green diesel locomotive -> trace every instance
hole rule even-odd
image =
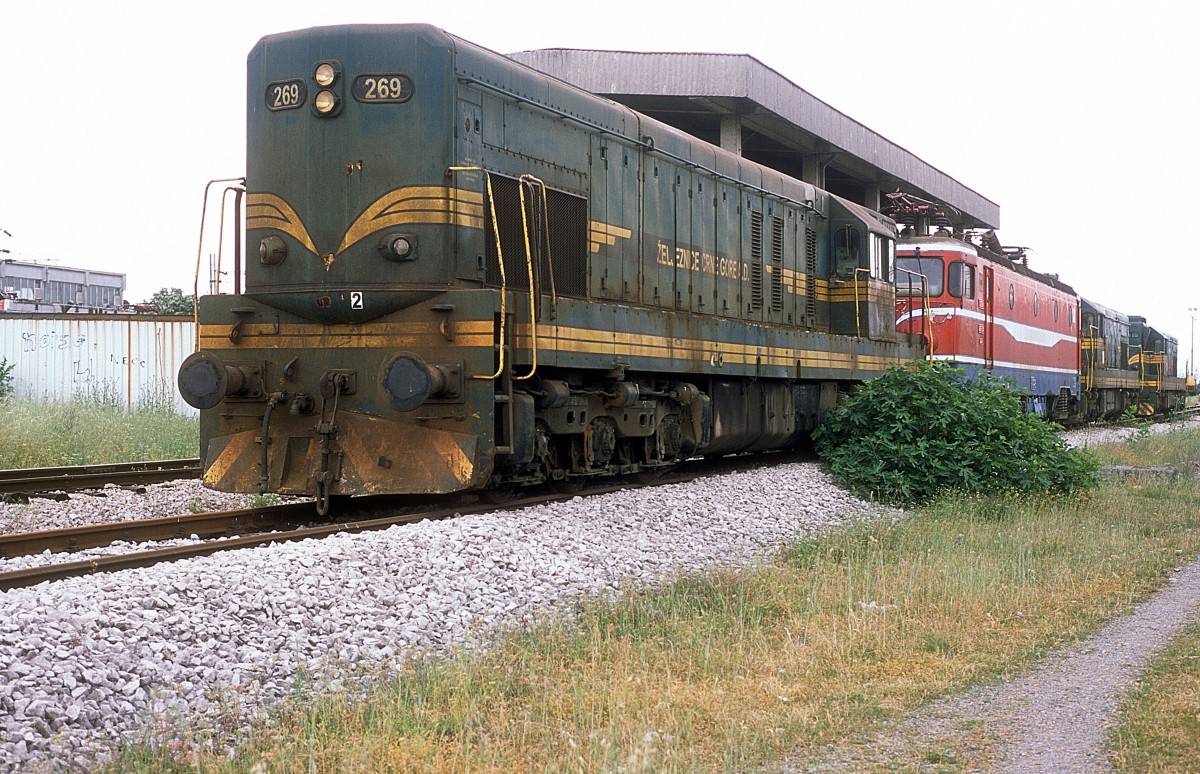
[[[786,448],[804,440],[842,391],[894,364],[922,356],[921,343],[895,331],[894,222],[874,212],[733,154],[428,25],[322,27],[265,37],[249,56],[244,292],[199,299],[198,350],[180,369],[180,393],[200,411],[204,482],[217,490],[313,495],[324,510],[331,496],[505,489],[544,482],[570,487],[588,477],[652,473],[686,458]]]

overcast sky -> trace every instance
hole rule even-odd
[[[245,58],[264,34],[325,24],[427,22],[501,53],[551,47],[750,54],[806,90],[1000,205],[1002,242],[1033,248],[1031,267],[1058,275],[1083,295],[1129,314],[1142,314],[1180,339],[1182,361],[1192,348],[1192,307],[1200,307],[1200,241],[1190,237],[1200,126],[1200,4],[1171,0],[885,2],[846,0],[771,4],[640,2],[567,3],[478,0],[335,1],[71,2],[9,0],[0,6],[0,48],[5,66],[0,114],[0,230],[0,247],[16,258],[127,273],[127,300],[141,301],[161,287],[193,288],[203,185],[210,179],[244,174]]]

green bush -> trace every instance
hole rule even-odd
[[[817,451],[830,466],[835,477],[860,496],[904,506],[919,504],[948,491],[980,494],[1068,492],[1096,485],[1100,463],[1089,452],[1069,448],[1054,432],[1054,426],[1023,411],[1023,400],[1008,381],[983,373],[971,378],[960,368],[941,362],[915,361],[904,366],[896,366],[862,386],[856,394],[830,414],[814,434]]]
[[[13,386],[12,381],[15,368],[15,364],[8,362],[6,357],[0,357],[0,398],[5,398],[13,394]]]

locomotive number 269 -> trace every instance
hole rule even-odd
[[[359,75],[353,80],[352,93],[356,101],[370,103],[395,103],[407,101],[413,95],[413,82],[408,76],[397,73],[376,73]]]
[[[265,95],[265,104],[268,109],[274,111],[293,109],[300,107],[305,104],[307,91],[305,82],[301,78],[283,81],[276,81],[268,84]]]

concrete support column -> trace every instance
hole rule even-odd
[[[878,211],[881,203],[881,186],[877,183],[865,185],[863,205],[872,210]]]
[[[740,116],[734,115],[722,115],[720,121],[720,144],[723,149],[739,156],[742,156],[742,127]]]
[[[806,154],[803,159],[802,175],[802,179],[806,182],[824,190],[824,165],[822,156],[818,154]]]

